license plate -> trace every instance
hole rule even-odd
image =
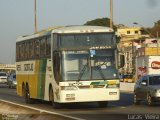
[[[109,92],[109,95],[117,95],[117,92]]]

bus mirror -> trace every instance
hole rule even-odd
[[[142,86],[146,86],[148,84],[146,82],[142,82],[141,84]]]

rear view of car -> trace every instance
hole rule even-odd
[[[7,83],[9,88],[16,88],[17,83],[16,78],[16,74],[14,73],[10,75],[7,79]]]
[[[0,72],[0,83],[5,84],[7,83],[7,74],[4,72]]]
[[[135,104],[139,104],[141,100],[142,102],[143,100],[147,101],[148,106],[149,105],[153,105],[155,102],[159,102],[160,104],[160,75],[144,75],[146,76],[142,76],[137,82],[135,86],[134,93],[134,102]]]

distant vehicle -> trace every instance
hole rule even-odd
[[[5,83],[6,85],[7,81],[7,74],[4,72],[0,72],[0,83]]]
[[[7,79],[7,84],[9,88],[16,88],[17,83],[16,78],[16,74],[14,73],[10,75]]]
[[[134,102],[135,104],[139,104],[141,100],[142,101],[145,101],[143,100],[147,101],[147,104],[150,105],[154,105],[155,102],[160,102],[160,74],[158,75],[147,75],[143,76],[139,79],[135,85],[134,92]]]
[[[121,75],[120,80],[122,82],[134,82],[135,80],[134,81],[134,76],[131,74],[123,74],[125,75]]]
[[[160,74],[160,56],[158,55],[151,55],[153,54],[149,55],[143,55],[142,52],[142,50],[145,48],[141,49],[143,48],[139,49],[139,53],[138,51],[139,55],[138,53],[139,56],[136,57],[136,78],[138,79],[142,76],[146,75],[159,74]],[[153,51],[147,52],[148,51],[144,52],[143,50],[143,53],[147,54],[148,52],[148,54],[152,52]],[[148,49],[150,49],[149,47]]]

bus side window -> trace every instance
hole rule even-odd
[[[25,43],[22,43],[21,48],[21,60],[24,60],[24,53],[25,47]]]
[[[57,49],[57,38],[58,40],[57,34],[54,34],[53,37],[53,49]]]
[[[20,44],[17,44],[16,47],[16,60],[18,61],[20,58]]]
[[[54,77],[57,84],[59,83],[59,80],[60,76],[59,78],[60,72],[60,57],[58,52],[54,52],[53,55],[53,65]]]
[[[35,40],[34,46],[35,54],[35,58],[39,58],[40,56],[40,44],[39,40]]]
[[[50,57],[51,55],[51,37],[47,37],[46,44],[46,55]]]
[[[25,49],[24,53],[25,55],[25,59],[28,59],[29,57],[29,43],[27,42],[25,42]]]
[[[30,59],[34,58],[34,42],[32,41],[30,41],[29,46],[29,58],[32,58]]]
[[[46,38],[42,38],[40,42],[40,51],[41,57],[45,57],[46,53]]]
[[[18,49],[19,59],[20,61],[21,59],[21,44],[19,44],[18,47],[19,51]]]

